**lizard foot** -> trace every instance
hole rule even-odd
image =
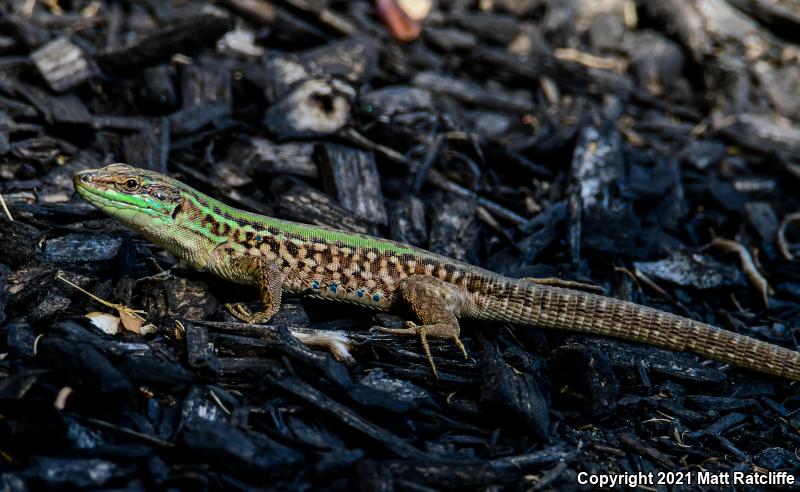
[[[418,325],[411,321],[406,321],[406,328],[397,328],[375,327],[378,331],[388,333],[402,335],[414,335],[419,336],[423,351],[434,375],[438,379],[438,372],[434,361],[432,355],[428,341],[428,337],[453,341],[462,353],[466,361],[468,359],[468,355],[464,346],[459,337],[460,330],[458,326],[445,323],[422,325]]]
[[[253,324],[259,324],[267,322],[272,316],[274,314],[266,311],[260,311],[253,313],[242,303],[227,303],[223,305],[234,317],[246,323]]]

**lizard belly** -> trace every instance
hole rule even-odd
[[[311,271],[298,269],[293,265],[284,263],[282,270],[283,276],[283,290],[318,299],[324,299],[348,302],[375,309],[387,310],[391,308],[394,301],[394,286],[374,281],[367,275],[361,275],[357,273],[344,273],[337,270]]]

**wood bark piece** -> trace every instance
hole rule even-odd
[[[112,71],[128,71],[137,67],[146,66],[168,58],[175,54],[185,50],[194,51],[206,43],[215,41],[230,29],[230,18],[227,13],[213,6],[204,6],[199,10],[193,9],[181,10],[178,19],[169,25],[139,38],[135,41],[122,47],[105,51],[98,58],[98,62],[102,68]]]
[[[268,108],[264,116],[264,126],[280,140],[323,136],[335,133],[343,127],[349,119],[351,102],[355,95],[353,89],[345,83],[336,80],[310,79],[300,84],[282,99]]]
[[[374,223],[383,225],[387,224],[387,216],[383,200],[377,168],[373,153],[336,144],[327,143],[317,147],[316,154],[320,167],[324,185],[327,192],[336,197],[343,207],[351,211],[358,216]]]
[[[335,199],[326,194],[308,186],[285,179],[273,182],[274,192],[280,196],[277,208],[277,212],[279,216],[295,221],[325,226],[342,230],[365,234],[374,234],[378,228],[370,222],[357,216],[337,203]]]
[[[57,92],[63,92],[79,85],[88,79],[91,75],[89,64],[80,48],[71,42],[68,38],[60,37],[46,44],[32,53],[31,56],[40,72],[53,90]]]
[[[263,138],[251,138],[241,140],[233,144],[225,160],[244,168],[248,173],[287,174],[311,178],[316,178],[319,174],[318,166],[313,158],[315,144],[310,142],[288,142],[284,144],[279,144]]]

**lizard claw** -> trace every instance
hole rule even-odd
[[[249,310],[244,303],[227,303],[223,305],[230,313],[232,315],[243,322],[251,324],[259,324],[267,322],[272,316],[272,314],[266,311],[261,311],[254,313]]]
[[[373,327],[378,331],[401,335],[415,335],[419,336],[423,351],[435,377],[438,378],[438,373],[430,348],[428,340],[428,336],[435,338],[452,340],[463,355],[465,360],[468,360],[468,354],[458,335],[453,333],[446,327],[443,328],[442,325],[418,325],[412,321],[405,322],[406,328],[399,328]]]

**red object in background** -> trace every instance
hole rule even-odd
[[[421,33],[422,29],[421,23],[411,19],[395,0],[376,0],[376,8],[378,17],[386,24],[395,39],[402,42],[414,41]]]

